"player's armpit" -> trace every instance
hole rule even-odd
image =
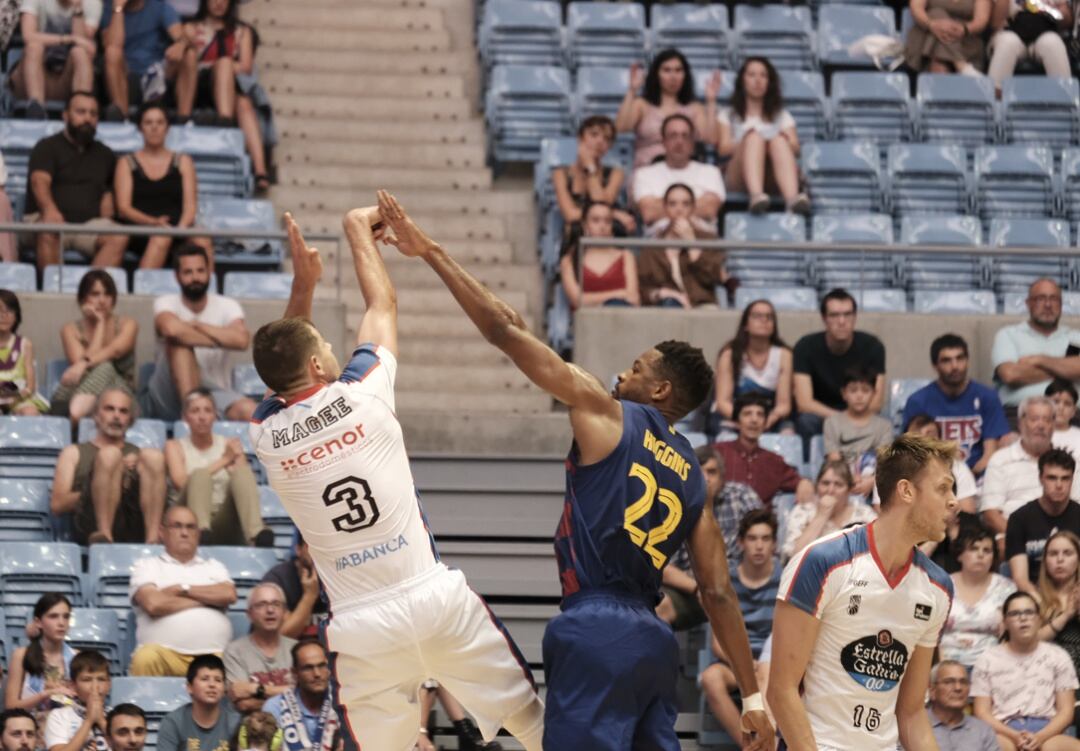
[[[799,695],[799,686],[804,675],[818,635],[820,625],[818,620],[798,607],[779,599],[776,604],[773,627],[773,647],[768,686],[767,702],[790,751],[816,751],[817,747],[808,716]]]

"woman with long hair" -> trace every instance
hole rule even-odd
[[[616,204],[625,180],[625,173],[619,166],[607,166],[601,162],[613,144],[615,137],[615,126],[611,119],[600,114],[586,118],[579,126],[577,156],[572,164],[554,168],[550,174],[558,207],[564,221],[564,239],[575,232],[579,233],[585,207],[592,202]],[[622,225],[623,231],[632,232],[636,229],[636,222],[632,213],[623,209],[614,208],[615,224]]]
[[[565,247],[559,266],[562,286],[572,309],[591,306],[640,306],[636,258],[632,252],[612,246],[590,247],[581,252],[576,242]],[[583,218],[583,234],[588,237],[611,238],[613,226],[612,206],[604,203],[592,203],[586,207]]]
[[[781,551],[783,560],[787,560],[817,539],[847,526],[872,522],[877,516],[873,508],[861,500],[856,500],[851,497],[854,482],[849,465],[844,460],[829,460],[822,465],[815,483],[815,501],[797,504],[789,513],[785,538]]]
[[[682,114],[689,118],[694,126],[696,140],[710,142],[715,140],[716,98],[721,82],[720,71],[714,71],[705,88],[705,104],[695,100],[693,73],[685,56],[676,49],[664,49],[654,57],[646,74],[638,63],[630,65],[629,86],[617,114],[615,123],[618,132],[634,132],[636,136],[633,167],[638,168],[652,163],[664,154],[661,130],[664,121],[669,115]]]
[[[48,412],[49,404],[37,390],[36,367],[32,340],[17,333],[22,321],[21,305],[17,295],[9,290],[0,288],[0,414],[35,416]]]
[[[69,630],[72,605],[64,595],[56,593],[46,593],[39,598],[33,609],[33,627],[37,634],[26,646],[15,650],[9,661],[9,674],[5,691],[4,704],[7,709],[25,709],[37,715],[39,729],[44,730],[45,714],[56,705],[52,697],[59,695],[73,698],[74,692],[70,682],[70,663],[77,652],[64,641]]]
[[[717,357],[714,412],[723,420],[731,421],[735,398],[749,392],[763,393],[770,398],[772,405],[766,417],[766,430],[774,430],[783,425],[792,412],[792,390],[793,368],[792,351],[779,334],[776,310],[769,300],[759,299],[751,302],[743,311],[735,334],[721,349]]]
[[[1040,638],[1058,644],[1068,653],[1075,666],[1080,666],[1080,582],[1080,537],[1068,530],[1059,530],[1048,538],[1044,550],[1038,579],[1037,592],[1043,624],[1039,631]]]
[[[799,190],[798,161],[800,146],[795,119],[783,107],[781,83],[778,72],[765,57],[748,57],[739,69],[729,106],[719,111],[717,129],[717,152],[720,159],[731,158],[724,171],[726,187],[731,191],[749,193],[750,212],[763,213],[769,209],[769,192],[778,191],[784,199],[787,210],[808,215],[811,207],[808,196]]]

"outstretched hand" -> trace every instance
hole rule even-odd
[[[383,237],[383,242],[394,246],[399,252],[408,257],[414,257],[423,256],[437,247],[436,243],[421,230],[406,213],[396,199],[389,192],[379,189],[378,194],[380,215],[390,230]]]
[[[286,212],[284,218],[289,241],[294,278],[306,286],[315,287],[321,278],[323,269],[321,256],[316,248],[308,247],[297,224],[291,214]]]

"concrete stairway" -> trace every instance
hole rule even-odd
[[[472,40],[473,0],[256,0],[243,6],[243,15],[257,26],[262,42],[257,55],[261,79],[270,93],[282,139],[277,154],[279,183],[270,194],[279,210],[291,210],[306,230],[337,232],[346,209],[373,203],[376,188],[390,188],[420,223],[474,273],[521,311],[535,331],[541,332],[543,302],[535,249],[535,223],[530,182],[522,178],[495,180],[485,164],[485,132],[477,105],[478,66]],[[485,343],[432,272],[422,263],[399,258],[388,248],[387,261],[399,291],[401,358],[398,380],[398,408],[413,450],[562,453],[567,439],[566,416],[552,413],[552,400],[529,383],[498,351]],[[363,310],[345,248],[341,283],[350,326],[355,326]],[[335,295],[337,258],[328,257],[323,295]]]

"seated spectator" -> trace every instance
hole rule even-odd
[[[253,400],[232,390],[227,352],[246,350],[250,341],[250,333],[245,324],[243,308],[233,299],[208,291],[212,279],[208,256],[200,246],[188,244],[176,251],[176,276],[182,292],[157,296],[154,302],[154,324],[159,339],[154,371],[139,399],[145,415],[172,421],[181,418],[184,397],[197,387],[203,386],[211,391],[218,414],[226,419],[248,421],[256,408]]]
[[[747,485],[726,480],[724,461],[714,446],[706,445],[694,449],[705,480],[707,507],[712,509],[718,521],[731,565],[737,565],[738,537],[741,522],[750,512],[764,508],[755,491]],[[707,622],[706,615],[697,597],[697,584],[685,545],[673,557],[672,564],[664,568],[662,574],[662,599],[656,609],[657,615],[677,631],[688,629]]]
[[[725,197],[725,191],[719,170],[713,165],[693,160],[695,131],[692,121],[684,115],[674,114],[664,119],[661,129],[665,150],[664,160],[636,169],[633,178],[633,200],[649,235],[660,229],[659,221],[665,217],[664,197],[669,187],[675,184],[684,184],[692,190],[695,198],[694,216],[714,228]]]
[[[748,513],[740,522],[738,535],[741,561],[736,568],[732,583],[740,605],[755,663],[755,672],[760,671],[758,662],[766,640],[771,634],[772,620],[782,569],[776,558],[777,521],[773,513],[762,508]],[[712,637],[712,648],[718,659],[701,673],[700,682],[710,710],[732,738],[740,738],[740,712],[730,694],[738,688],[735,676],[717,640]]]
[[[994,33],[990,40],[990,60],[987,73],[993,82],[1000,97],[1005,79],[1013,76],[1016,65],[1020,60],[1033,59],[1041,63],[1047,75],[1062,78],[1071,78],[1071,66],[1062,33],[1071,30],[1073,25],[1073,12],[1071,3],[1066,0],[1049,0],[1034,7],[1017,0],[994,0],[989,25]]]
[[[821,433],[824,419],[845,409],[841,392],[843,375],[849,368],[857,366],[874,370],[877,374],[869,411],[879,413],[884,403],[885,387],[885,349],[881,341],[872,334],[855,330],[857,309],[856,301],[846,290],[835,288],[826,294],[821,303],[820,311],[825,331],[804,335],[796,344],[793,351],[793,391],[798,412],[797,425],[799,433],[806,439]]]
[[[786,536],[781,548],[782,558],[786,561],[814,541],[826,535],[851,525],[864,524],[878,517],[873,508],[862,500],[851,497],[854,483],[849,465],[845,461],[826,460],[819,471],[815,486],[815,498],[811,503],[799,503],[790,511],[787,521]]]
[[[792,390],[792,351],[779,335],[776,311],[771,302],[761,299],[752,302],[743,310],[735,336],[722,347],[717,358],[714,412],[728,424],[734,420],[733,407],[735,399],[744,394],[755,393],[764,395],[770,401],[765,423],[765,431],[791,432]]]
[[[615,126],[611,119],[602,115],[586,117],[579,127],[577,157],[572,164],[554,168],[550,174],[558,207],[564,222],[564,237],[572,237],[576,231],[580,235],[582,221],[585,210],[589,204],[598,202],[616,206],[626,175],[620,167],[606,166],[601,162],[615,140]],[[631,213],[622,209],[614,208],[613,213],[614,223],[628,233],[636,230],[636,223]]]
[[[90,227],[113,227],[115,209],[112,185],[116,159],[112,151],[95,138],[98,119],[98,104],[93,95],[77,89],[68,98],[64,113],[65,129],[39,141],[32,149],[28,165],[29,177],[23,221],[27,223],[80,224]],[[76,250],[91,259],[94,266],[121,266],[126,240],[125,236],[65,233],[65,247]],[[33,233],[36,250],[36,262],[40,270],[61,260],[60,235],[49,232]]]
[[[1003,607],[1005,634],[1001,643],[987,649],[977,660],[972,676],[971,694],[974,698],[974,716],[992,726],[1003,750],[1010,751],[1037,748],[1047,751],[1073,751],[1080,748],[1080,741],[1061,735],[1072,721],[1075,690],[1079,687],[1075,670],[1067,654],[1060,647],[1039,640],[1039,610],[1035,601],[1028,593],[1016,592],[1007,598]]]
[[[980,655],[987,649],[998,643],[1003,627],[1001,607],[1007,597],[1018,589],[1010,579],[996,573],[996,553],[992,533],[985,529],[976,528],[966,532],[958,542],[960,570],[951,575],[954,587],[953,603],[942,631],[939,648],[942,659],[954,661],[971,670]]]
[[[286,600],[286,614],[281,632],[283,636],[298,640],[312,625],[314,615],[323,616],[328,612],[327,607],[328,602],[312,560],[308,546],[298,532],[293,557],[278,564],[265,574],[262,581],[276,584],[284,591]]]
[[[811,211],[810,197],[799,189],[800,178],[798,164],[800,146],[795,119],[783,106],[780,76],[772,65],[765,57],[747,57],[738,71],[730,104],[718,113],[717,157],[729,160],[724,170],[725,187],[732,192],[745,192],[749,194],[749,210],[756,215],[767,212],[771,203],[767,192],[780,192],[788,211],[806,215]]]
[[[29,338],[17,334],[22,322],[21,304],[14,292],[0,288],[0,414],[12,415],[33,416],[48,412],[50,404],[37,392],[36,365],[32,342]]]
[[[135,704],[129,703],[121,703],[110,710],[106,717],[106,733],[108,740],[108,746],[111,751],[142,751],[145,745],[147,733],[147,726],[145,712]]]
[[[866,496],[873,490],[877,448],[891,443],[893,436],[892,423],[870,410],[877,378],[876,373],[871,369],[856,366],[849,369],[843,376],[841,394],[846,406],[844,411],[835,413],[824,420],[824,446],[828,460],[847,462],[855,482],[851,489],[854,495]]]
[[[1080,428],[1071,424],[1077,413],[1078,393],[1076,388],[1072,382],[1061,378],[1056,378],[1046,387],[1045,396],[1049,398],[1054,406],[1054,430],[1052,436],[1052,445],[1065,450],[1072,454],[1074,458],[1080,456]]]
[[[281,634],[284,623],[286,602],[283,590],[276,584],[264,582],[251,589],[248,597],[247,614],[251,624],[250,632],[231,641],[225,649],[223,659],[226,670],[229,697],[240,714],[246,714],[261,710],[265,699],[279,694],[290,687],[291,650],[297,641]]]
[[[436,681],[428,681],[421,688],[421,697],[420,702],[422,723],[429,717],[436,697],[452,722],[458,737],[458,749],[470,751],[503,751],[503,746],[496,741],[484,742],[481,733],[464,708],[447,690]],[[428,728],[421,725],[415,751],[438,751],[437,747],[432,744]]]
[[[26,646],[14,650],[8,662],[9,671],[4,696],[4,707],[32,711],[38,724],[43,729],[48,711],[60,705],[53,697],[72,697],[74,693],[71,682],[71,663],[77,652],[65,640],[70,625],[71,603],[63,594],[47,593],[40,597],[34,607],[32,622],[37,634]]]
[[[115,388],[133,391],[136,372],[135,353],[138,325],[134,319],[116,315],[117,289],[112,276],[104,270],[94,269],[86,273],[79,282],[76,297],[83,318],[65,324],[61,330],[61,338],[69,364],[61,376],[60,383],[51,398],[50,414],[69,417],[76,430],[80,420],[91,414],[97,399],[105,390]]]
[[[45,748],[49,751],[82,751],[87,748],[103,748],[106,741],[106,703],[111,687],[108,662],[105,657],[95,651],[89,650],[78,653],[71,661],[71,677],[74,687],[73,702],[49,711],[45,727]]]
[[[702,140],[712,142],[716,108],[716,96],[721,84],[719,70],[713,73],[706,87],[704,104],[695,101],[695,90],[692,70],[684,55],[676,49],[666,49],[656,53],[646,75],[639,64],[630,65],[629,86],[617,114],[615,124],[618,132],[635,132],[634,169],[652,164],[666,153],[662,125],[670,115],[678,114],[688,119]],[[641,97],[636,94],[643,89]]]
[[[760,447],[759,440],[764,428],[769,401],[765,396],[750,391],[735,400],[732,413],[738,429],[738,435],[735,440],[717,443],[716,448],[726,467],[725,477],[751,487],[766,507],[771,508],[774,496],[779,492],[795,492],[797,502],[806,503],[813,499],[813,486],[779,455]]]
[[[198,519],[201,544],[220,545],[254,545],[258,547],[273,547],[274,539],[273,531],[266,527],[261,516],[258,483],[250,467],[240,439],[223,437],[214,433],[215,407],[212,393],[203,386],[189,392],[184,400],[183,419],[190,429],[189,436],[167,440],[165,448],[166,465],[170,481],[178,493],[180,503],[192,509]]]
[[[912,394],[904,405],[902,424],[908,425],[916,415],[927,414],[937,420],[942,438],[956,443],[971,470],[977,475],[982,475],[990,458],[997,449],[1001,438],[1009,432],[1009,426],[996,390],[970,379],[968,345],[963,338],[954,334],[944,334],[933,341],[930,348],[931,362],[937,373],[937,379]]]
[[[717,305],[716,286],[727,283],[729,277],[724,266],[724,252],[691,247],[672,247],[668,248],[644,248],[638,258],[639,280],[642,301],[646,304],[683,309]],[[673,184],[664,193],[665,218],[659,223],[667,223],[666,228],[658,229],[658,237],[680,241],[716,238],[715,228],[694,216],[695,199],[691,188],[681,184]]]
[[[237,19],[238,0],[201,0],[193,19],[183,25],[183,32],[189,44],[184,54],[184,67],[196,67],[196,87],[189,92],[194,101],[212,101],[220,122],[229,125],[235,120],[244,134],[247,151],[251,159],[257,194],[264,194],[270,187],[266,163],[266,155],[255,106],[251,97],[241,89],[240,76],[251,76],[254,70],[255,36],[253,29]],[[185,111],[191,112],[193,104],[185,103]]]
[[[305,749],[333,749],[339,728],[338,714],[333,710],[333,697],[329,688],[330,668],[325,648],[317,641],[308,639],[299,642],[292,647],[292,665],[295,688],[289,689],[267,701],[264,705],[264,711],[272,715],[276,720],[285,740],[285,751]]]
[[[0,223],[14,223],[14,212],[12,202],[4,189],[8,177],[2,154],[0,154]],[[18,251],[14,234],[7,232],[0,232],[0,262],[19,262]]]
[[[1067,652],[1075,669],[1080,662],[1080,595],[1080,539],[1075,533],[1068,530],[1060,530],[1052,534],[1046,545],[1038,578],[1038,590],[1033,595],[1040,604],[1041,628],[1038,635],[1045,641],[1053,642]]]
[[[1080,343],[1080,332],[1060,324],[1062,309],[1062,295],[1060,287],[1050,279],[1039,279],[1030,286],[1027,301],[1029,320],[1004,327],[995,334],[992,351],[994,378],[999,387],[999,393],[1008,417],[1013,420],[1022,400],[1029,396],[1042,396],[1053,378],[1060,378],[1075,381],[1080,369],[1077,347]]]
[[[105,84],[110,103],[104,116],[107,121],[127,120],[132,102],[130,91],[134,87],[138,92],[137,101],[154,101],[165,97],[167,82],[174,83],[178,119],[190,118],[196,83],[197,71],[193,64],[183,64],[189,41],[184,37],[180,18],[174,9],[162,0],[106,0],[102,27],[102,38],[105,49]]]
[[[1080,535],[1080,505],[1069,498],[1077,463],[1069,453],[1052,447],[1038,458],[1038,469],[1042,492],[1039,497],[1021,506],[1008,517],[1005,544],[1011,575],[1021,590],[1034,594],[1044,549],[1050,536],[1061,529]]]
[[[74,540],[82,545],[110,542],[158,542],[161,518],[165,503],[165,477],[163,456],[161,450],[150,448],[142,449],[126,441],[126,434],[134,420],[134,401],[126,389],[109,387],[99,395],[94,412],[96,434],[89,441],[65,447],[60,453],[54,475],[50,507],[52,514],[73,514]]]
[[[96,51],[95,35],[102,16],[101,0],[70,0],[66,3],[55,0],[22,0],[20,25],[24,43],[23,56],[10,73],[11,86],[16,98],[29,100],[25,115],[27,119],[44,120],[48,117],[43,103],[47,100],[66,100],[73,91],[93,92],[94,74],[93,62]]]
[[[143,148],[117,161],[115,176],[116,205],[119,218],[127,224],[146,227],[151,226],[189,228],[195,224],[197,208],[197,179],[193,161],[189,156],[168,150],[165,146],[169,125],[164,107],[159,101],[142,106],[138,118],[138,126],[144,140]],[[177,243],[192,242],[207,251],[211,268],[213,264],[213,244],[206,238],[186,239],[163,236],[131,237],[127,249],[139,255],[139,268],[163,268],[168,264],[170,251]]]
[[[236,745],[237,749],[256,751],[275,751],[280,748],[283,738],[281,733],[273,716],[263,711],[257,711],[244,716],[241,722]]]
[[[215,750],[228,748],[237,733],[240,723],[240,717],[224,700],[226,693],[225,669],[220,657],[213,654],[201,654],[192,658],[186,673],[187,687],[192,701],[165,715],[158,730],[156,748],[160,751],[191,751],[195,749]]]
[[[1008,517],[1023,505],[1039,497],[1043,492],[1038,464],[1041,456],[1051,450],[1054,406],[1051,401],[1042,395],[1025,398],[1019,409],[1019,440],[996,452],[988,463],[979,500],[979,510],[983,524],[995,532],[995,539],[999,541],[999,554],[1003,552]],[[1080,501],[1080,489],[1074,476],[1069,498]]]
[[[32,751],[39,747],[38,740],[38,724],[32,715],[24,709],[8,708],[0,713],[0,751]]]
[[[220,655],[231,639],[232,627],[225,611],[237,598],[236,588],[227,570],[218,560],[201,558],[197,554],[199,528],[192,511],[181,505],[168,508],[163,518],[161,535],[165,550],[161,555],[140,559],[133,567],[129,585],[136,616],[136,648],[131,657],[128,673],[139,676],[187,676],[190,685],[194,674],[191,669],[197,656]],[[222,685],[224,681],[224,669],[222,665]]]
[[[1000,751],[1001,747],[992,728],[983,721],[966,713],[969,699],[970,684],[969,673],[965,666],[953,660],[944,659],[931,668],[930,681],[930,700],[928,712],[933,733],[940,751]]]
[[[565,248],[559,264],[561,284],[572,309],[602,305],[607,306],[640,306],[637,265],[635,255],[630,251],[613,246],[605,247],[589,246],[582,252],[576,243]],[[583,222],[583,234],[588,237],[612,238],[612,206],[602,203],[592,203],[586,207]]]
[[[904,60],[913,71],[933,73],[959,73],[979,77],[985,66],[985,53],[983,33],[990,21],[992,0],[971,0],[962,4],[938,0],[910,0],[909,7],[913,24],[908,32],[904,49]]]

